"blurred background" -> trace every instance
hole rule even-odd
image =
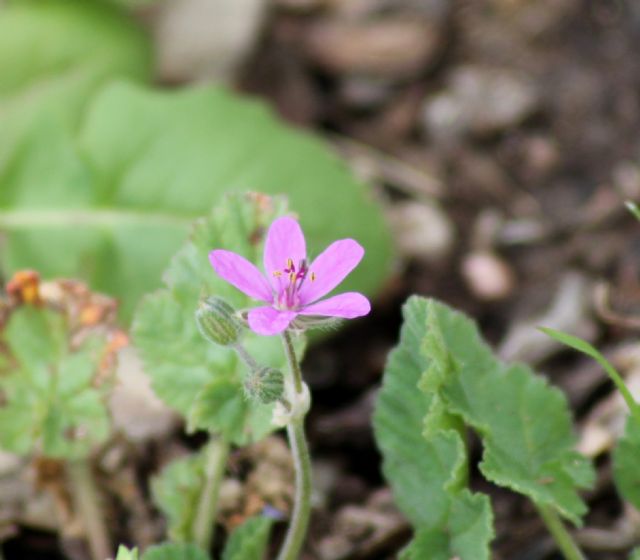
[[[623,559],[640,530],[636,512],[625,511],[614,495],[607,451],[622,427],[623,411],[598,367],[568,353],[534,329],[541,324],[577,334],[600,346],[636,386],[640,386],[640,353],[635,343],[640,325],[640,227],[623,207],[624,200],[640,200],[640,2],[633,0],[0,0],[0,278],[6,282],[17,269],[32,268],[46,277],[77,277],[120,301],[120,323],[126,328],[140,296],[160,286],[161,274],[195,218],[207,214],[224,192],[251,190],[286,194],[300,217],[314,253],[337,237],[354,237],[366,245],[367,257],[348,285],[373,297],[374,313],[312,347],[304,364],[315,399],[309,427],[320,487],[308,558],[322,560],[393,558],[410,533],[383,485],[370,427],[370,412],[388,351],[397,342],[401,304],[412,292],[437,297],[474,315],[503,358],[528,361],[565,390],[580,422],[580,449],[598,461],[600,479],[589,500],[593,509],[582,537],[594,559]],[[555,559],[543,528],[525,499],[476,481],[493,498],[499,539],[493,544],[496,559]],[[34,524],[20,532],[6,531],[7,559],[63,558],[51,532]],[[145,442],[157,457],[180,438],[169,429]],[[0,484],[13,485],[11,460],[0,458]],[[14,514],[0,499],[0,523]]]

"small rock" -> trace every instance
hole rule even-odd
[[[15,454],[1,450],[0,451],[0,477],[5,476],[20,470],[20,468],[24,461],[21,457]]]
[[[400,10],[417,14],[425,17],[431,20],[436,20],[441,21],[450,15],[452,7],[452,0],[321,0],[330,11],[346,18],[360,18],[376,14],[387,14],[393,10]]]
[[[543,326],[567,332],[591,342],[596,338],[597,328],[591,317],[591,282],[581,273],[571,270],[563,275],[557,287],[550,288],[553,297],[547,308],[538,315],[516,321],[507,333],[499,347],[498,354],[505,361],[520,361],[536,365],[564,348],[560,343],[539,331],[538,327]]]
[[[229,78],[243,61],[259,35],[258,31],[266,14],[266,0],[173,0],[160,3],[151,15],[151,23],[157,46],[157,56],[160,76],[163,80],[172,82],[224,80]]]
[[[340,97],[349,105],[359,109],[370,110],[378,108],[385,104],[393,94],[394,90],[387,82],[360,76],[348,76],[340,83],[339,90]]]
[[[539,96],[534,83],[526,76],[514,71],[500,68],[469,65],[457,68],[449,77],[445,91],[427,100],[424,111],[424,122],[429,133],[442,138],[457,137],[470,133],[482,137],[499,132],[519,124],[536,110],[539,104]]]
[[[444,212],[435,205],[429,205],[413,201],[407,201],[393,205],[388,212],[388,218],[399,250],[403,256],[431,260],[440,259],[449,253],[453,245],[455,233],[451,222]]]
[[[511,268],[498,256],[488,251],[469,253],[462,261],[461,272],[471,292],[481,300],[492,301],[503,299],[511,295],[515,286],[515,277]]]
[[[425,72],[434,63],[442,42],[440,27],[428,20],[411,18],[404,16],[389,16],[379,20],[353,21],[349,20],[327,19],[313,26],[306,40],[306,53],[319,66],[330,72],[342,75],[358,75],[391,80],[402,80]]]
[[[242,483],[238,480],[233,478],[228,478],[222,482],[220,489],[218,508],[221,515],[228,515],[240,510],[244,496],[244,491]]]
[[[109,404],[115,428],[121,430],[132,441],[143,441],[164,436],[178,424],[178,416],[159,400],[151,388],[149,379],[142,370],[142,366],[137,356],[132,349],[128,348],[121,351],[119,355],[117,374],[117,383],[111,395]]]

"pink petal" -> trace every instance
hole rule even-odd
[[[299,291],[300,301],[304,304],[315,301],[332,290],[358,265],[364,254],[362,246],[352,239],[343,239],[333,243],[312,262],[304,283]]]
[[[274,276],[274,272],[278,271],[282,272],[287,266],[288,261],[290,258],[297,270],[300,262],[306,258],[306,245],[303,233],[297,221],[289,217],[282,217],[275,220],[271,225],[268,231],[265,244],[264,255],[264,265],[267,276],[274,289],[279,290],[280,284],[280,280]]]
[[[209,253],[209,259],[212,266],[218,275],[241,291],[251,297],[262,301],[271,302],[273,298],[271,288],[258,268],[242,256],[232,252],[224,250],[215,250]]]
[[[273,335],[278,334],[285,330],[298,313],[291,311],[280,311],[269,306],[253,308],[248,314],[248,322],[251,329],[258,334],[263,335]]]
[[[369,300],[362,294],[355,292],[346,292],[304,307],[299,313],[303,315],[310,315],[329,316],[347,318],[353,318],[362,316],[368,314],[371,308]]]

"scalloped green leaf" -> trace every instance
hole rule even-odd
[[[133,20],[120,10],[101,1],[89,0],[74,2],[64,0],[30,1],[11,2],[0,10],[0,120],[3,124],[3,133],[0,139],[0,169],[11,151],[19,148],[20,139],[43,114],[53,115],[60,124],[74,125],[78,123],[83,109],[92,93],[109,79],[120,78],[148,81],[152,72],[152,58],[150,40]],[[42,177],[37,185],[42,188]]]
[[[105,341],[95,337],[87,339],[80,348],[71,351],[68,346],[68,334],[64,317],[52,311],[27,306],[13,312],[6,327],[0,334],[0,344],[4,344],[15,361],[14,368],[0,376],[0,388],[4,402],[0,409],[0,448],[20,454],[38,452],[46,456],[60,458],[78,458],[87,455],[94,446],[106,440],[110,431],[110,422],[105,403],[106,386],[94,387],[93,381]]]
[[[20,268],[35,268],[47,276],[83,277],[97,290],[117,295],[122,301],[122,314],[129,316],[140,296],[157,287],[169,259],[183,243],[192,221],[208,213],[225,193],[254,189],[269,193],[287,195],[299,215],[312,257],[338,238],[354,237],[366,248],[366,256],[342,286],[345,291],[353,289],[373,295],[388,274],[392,255],[391,238],[381,211],[366,186],[359,182],[319,138],[284,125],[262,104],[221,88],[196,88],[162,93],[123,83],[106,87],[94,100],[77,136],[71,136],[53,122],[45,121],[26,139],[24,145],[0,171],[0,230],[7,240],[0,261],[3,270],[10,272]]]
[[[210,560],[209,556],[201,549],[197,546],[193,544],[185,544],[168,543],[153,546],[147,549],[143,555],[141,560]]]
[[[587,508],[577,492],[593,484],[594,475],[592,467],[588,461],[574,451],[575,441],[569,409],[564,395],[527,367],[519,364],[508,366],[500,362],[482,339],[473,321],[443,304],[418,297],[410,299],[410,304],[426,310],[430,317],[428,324],[437,323],[443,341],[458,367],[449,369],[449,375],[444,382],[440,381],[438,391],[448,412],[459,416],[480,434],[484,445],[484,452],[480,469],[489,480],[526,495],[536,503],[552,507],[575,524],[579,524]]]
[[[468,475],[467,457],[462,435],[464,428],[460,420],[446,409],[438,391],[459,366],[444,343],[442,334],[420,298],[410,298],[403,308],[403,323],[399,344],[390,354],[384,375],[383,384],[374,411],[374,427],[377,444],[383,454],[383,471],[392,488],[398,505],[417,530],[414,540],[402,554],[403,560],[441,559],[448,560],[459,553],[461,560],[488,560],[490,556],[489,545],[493,537],[493,518],[489,498],[480,494],[471,494],[465,487]]]
[[[383,471],[392,488],[397,504],[415,527],[436,525],[446,517],[450,503],[450,494],[445,488],[461,478],[460,471],[465,464],[464,447],[458,434],[453,432],[436,434],[433,438],[425,439],[422,435],[424,419],[433,402],[433,395],[425,394],[417,389],[420,378],[427,365],[421,351],[426,323],[426,313],[414,312],[413,306],[408,304],[403,308],[404,321],[398,346],[390,353],[384,375],[383,384],[376,403],[373,419],[376,442],[383,455]]]
[[[206,295],[216,295],[224,298],[237,309],[255,306],[255,302],[216,275],[210,265],[207,254],[214,248],[224,248],[241,254],[253,262],[261,262],[263,232],[275,217],[283,212],[285,207],[282,199],[270,199],[262,195],[229,195],[215,208],[210,217],[197,223],[190,239],[174,258],[164,276],[167,288],[145,298],[137,311],[133,325],[133,337],[158,396],[188,419],[190,430],[203,429],[221,433],[238,445],[258,440],[273,430],[270,420],[272,406],[253,404],[249,405],[244,396],[241,383],[247,369],[231,349],[209,343],[198,331],[194,316],[200,298]],[[286,364],[279,337],[261,337],[247,330],[242,342],[259,363],[280,369]]]
[[[139,558],[138,552],[136,548],[129,550],[124,545],[120,545],[117,552],[116,560],[138,560]]]
[[[640,510],[640,423],[634,416],[628,416],[624,436],[619,441],[613,453],[613,473],[616,486],[621,496],[635,507]]]
[[[188,431],[193,431],[198,428],[207,430],[213,433],[221,433],[236,441],[240,441],[244,438],[245,419],[250,413],[249,409],[253,404],[245,397],[242,384],[236,375],[228,378],[222,377],[215,378],[207,383],[198,394],[190,409],[190,414],[188,418]]]
[[[181,542],[193,541],[191,531],[196,513],[200,495],[205,484],[205,455],[201,452],[174,460],[161,471],[159,475],[153,477],[151,483],[153,501],[164,515],[167,521],[168,535],[172,541]]]
[[[494,536],[493,525],[493,515],[489,498],[481,494],[473,495],[466,490],[453,500],[450,513],[446,522],[439,526],[431,528],[423,528],[418,531],[409,546],[400,553],[400,560],[450,560],[454,558],[461,560],[490,560],[490,554],[488,544]]]
[[[247,520],[232,533],[225,546],[221,560],[259,560],[264,559],[273,523],[273,520],[266,517],[255,517]]]

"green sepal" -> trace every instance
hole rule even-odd
[[[240,321],[236,316],[235,310],[222,298],[212,296],[201,299],[195,313],[195,320],[202,336],[212,343],[222,346],[232,346],[238,343],[241,337],[243,326]]]
[[[284,394],[284,375],[280,370],[269,367],[262,367],[249,372],[246,376],[244,383],[244,391],[248,399],[254,402],[264,404],[271,404],[281,399]]]

